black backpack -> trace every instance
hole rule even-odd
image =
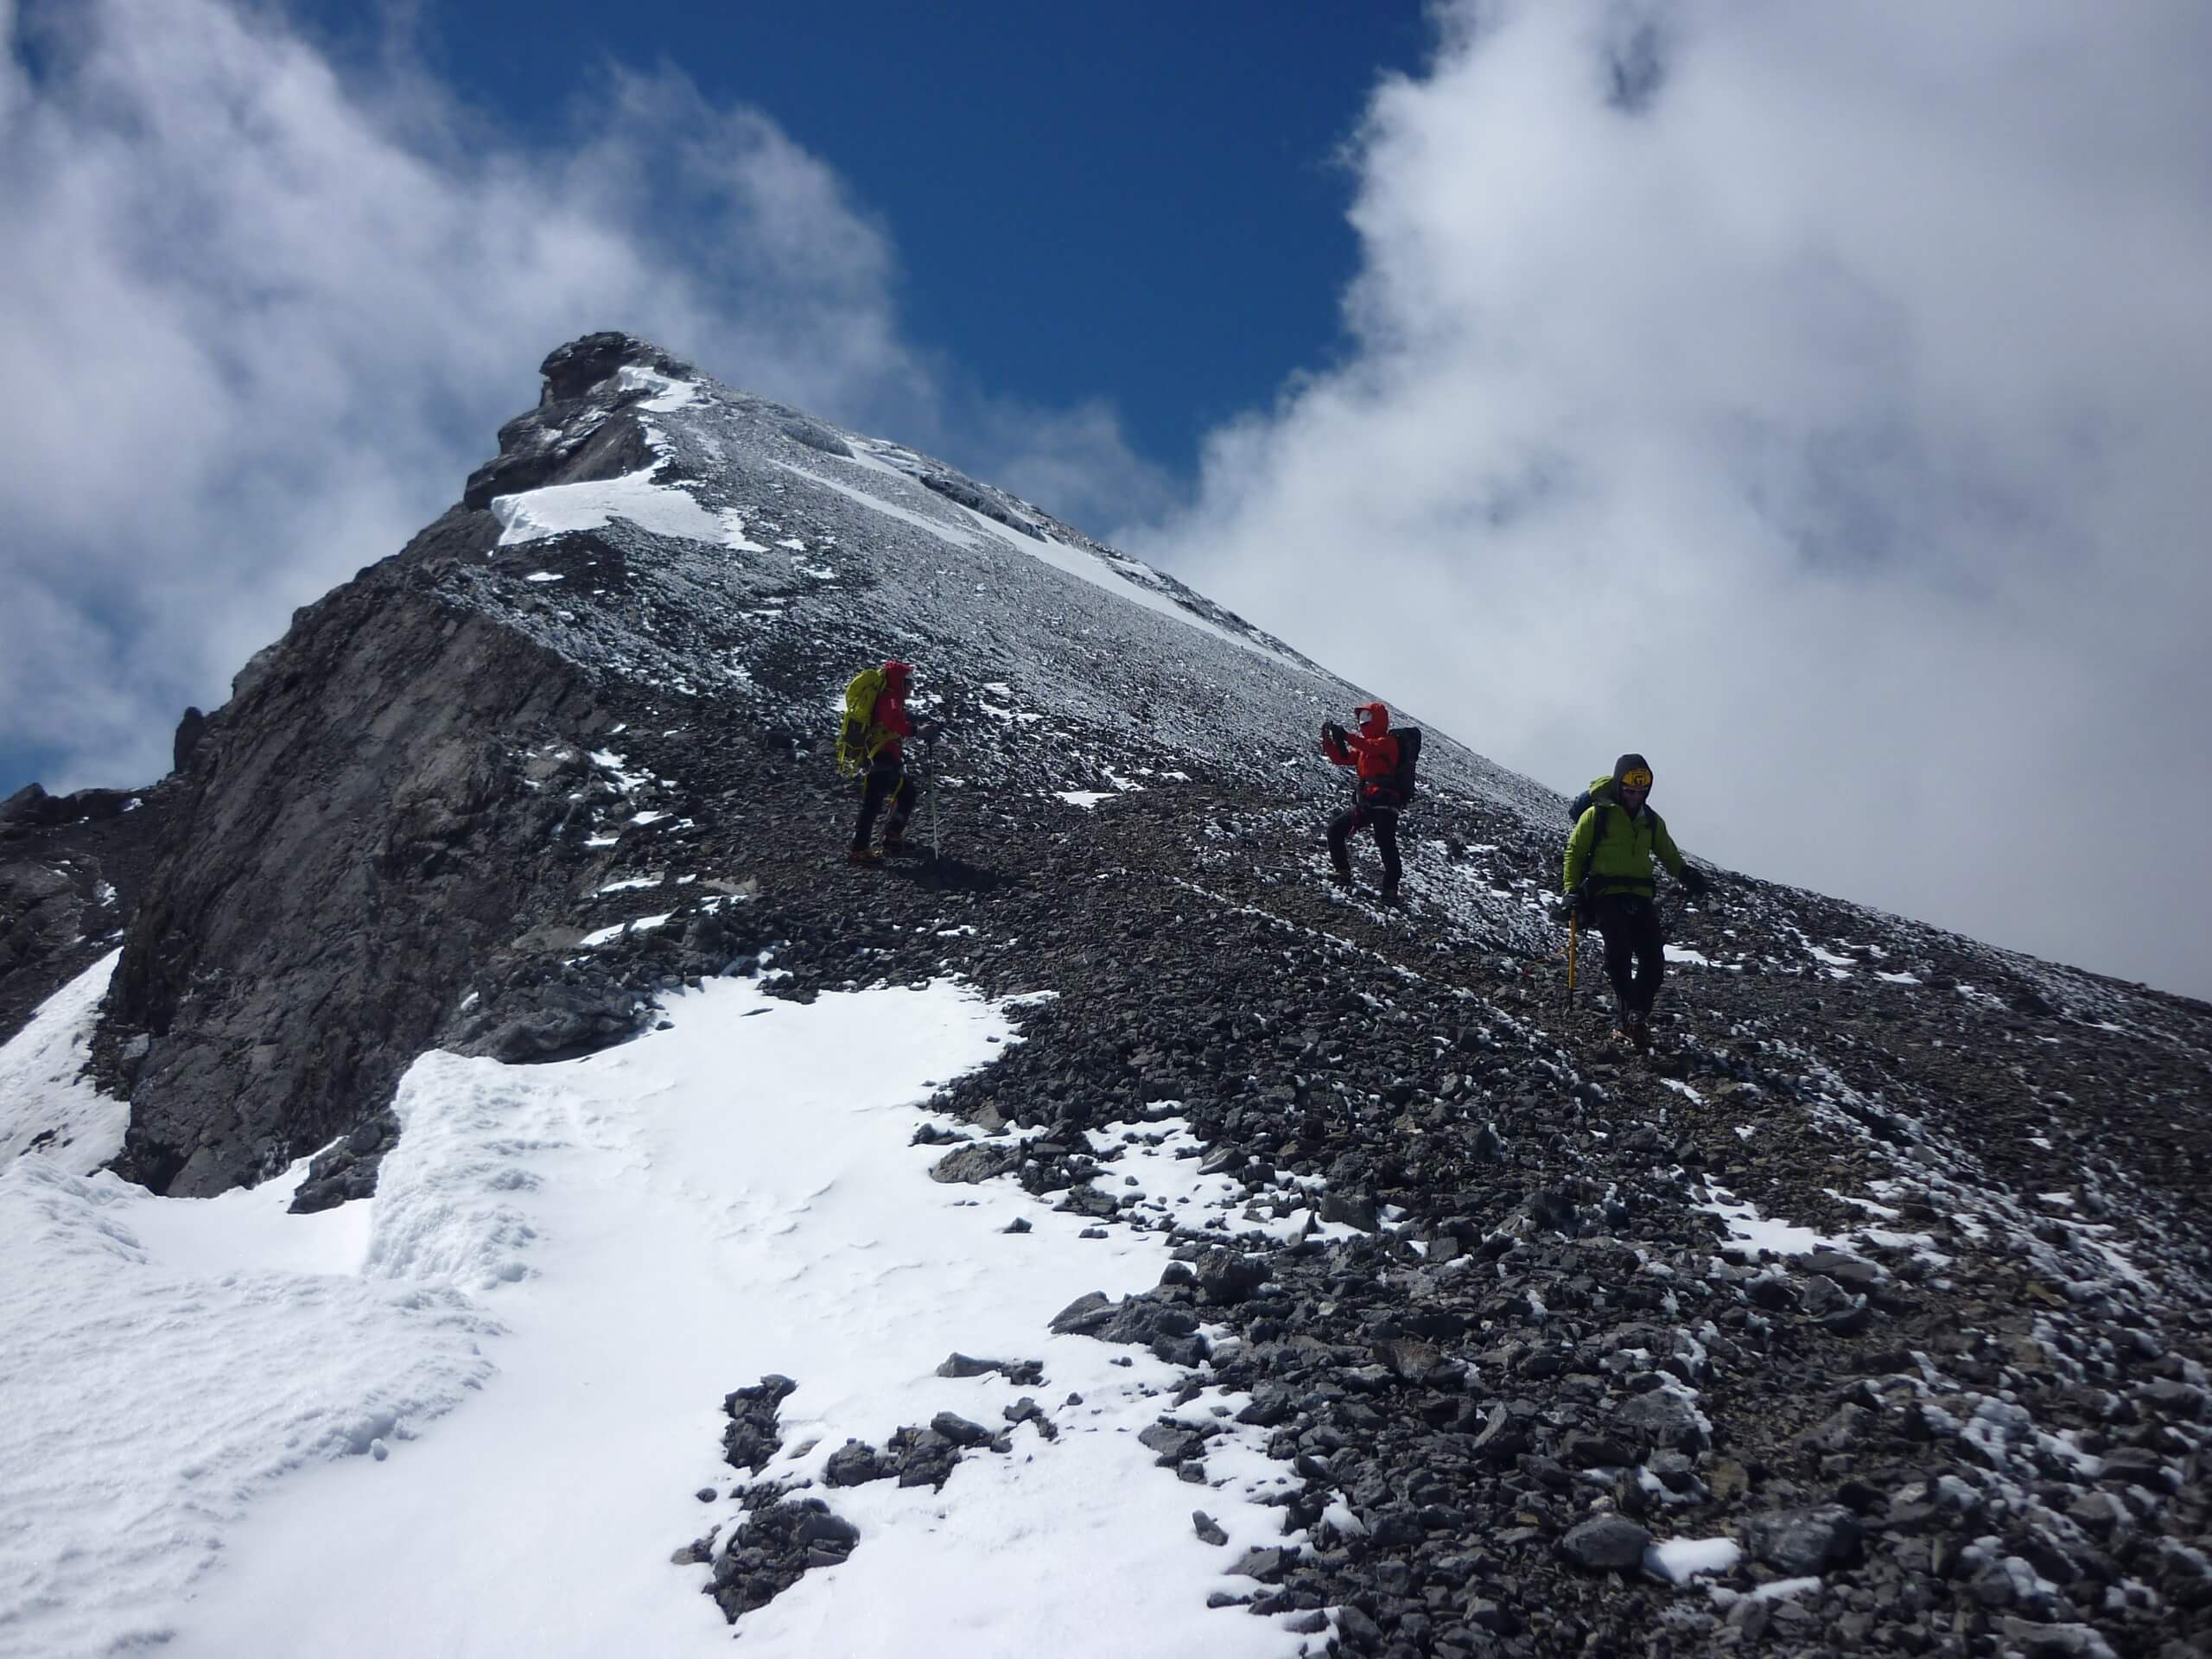
[[[1418,728],[1402,728],[1395,729],[1392,734],[1397,738],[1399,754],[1397,766],[1387,786],[1395,792],[1400,807],[1409,804],[1414,791],[1416,778],[1416,766],[1422,742],[1422,732]]]

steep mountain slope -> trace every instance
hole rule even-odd
[[[578,1053],[645,1029],[665,988],[728,972],[769,977],[779,996],[957,974],[993,995],[1058,991],[1022,1014],[1024,1042],[939,1102],[988,1132],[964,1172],[1056,1195],[1107,1225],[1128,1221],[1092,1132],[1167,1112],[1190,1122],[1238,1205],[1182,1243],[1191,1272],[1075,1322],[1236,1389],[1305,1484],[1284,1505],[1313,1544],[1267,1567],[1263,1610],[1330,1610],[1334,1640],[1356,1654],[1694,1650],[1765,1637],[1781,1650],[2185,1651],[2212,1632],[2205,1465],[2212,1352],[2212,1010],[1803,893],[1725,875],[1708,905],[1679,913],[1656,1065],[1613,1051],[1597,1014],[1564,1006],[1560,934],[1544,917],[1566,826],[1559,797],[1430,729],[1401,913],[1323,886],[1318,828],[1343,795],[1311,734],[1366,695],[1170,579],[934,461],[721,386],[639,340],[597,334],[547,359],[545,396],[435,525],[314,607],[245,671],[177,774],[96,1045],[96,1072],[132,1106],[121,1172],[159,1192],[213,1193],[331,1144],[302,1206],[365,1192],[396,1129],[385,1109],[402,1071],[429,1046],[513,1061]],[[855,804],[825,753],[844,678],[887,656],[908,659],[950,733],[932,758],[940,859],[859,872],[837,862]],[[1672,1590],[1649,1539],[1739,1535],[1716,1593]],[[1300,1209],[1336,1225],[1300,1243],[1212,1251]],[[1694,851],[1698,804],[1668,798],[1662,734],[1623,732],[1661,763],[1657,804]],[[1196,1433],[1160,1448],[1188,1476],[1205,1455]]]

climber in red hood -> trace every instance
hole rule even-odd
[[[860,813],[849,853],[849,862],[872,863],[885,855],[899,855],[906,850],[905,832],[918,798],[917,784],[905,774],[903,741],[918,737],[925,743],[938,728],[933,721],[917,726],[906,708],[912,672],[910,664],[891,659],[881,665],[882,686],[874,700],[861,744],[866,760],[866,776]],[[890,807],[880,853],[870,845],[876,817],[887,802]]]
[[[1400,762],[1400,741],[1390,734],[1388,708],[1379,702],[1359,704],[1354,712],[1360,717],[1360,731],[1356,734],[1332,722],[1323,724],[1321,753],[1335,765],[1356,769],[1354,804],[1332,820],[1326,830],[1334,881],[1340,886],[1351,886],[1348,836],[1363,828],[1372,828],[1383,865],[1382,900],[1395,903],[1402,870],[1396,839],[1397,814],[1403,804],[1394,785]]]

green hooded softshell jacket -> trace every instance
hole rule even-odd
[[[1648,898],[1655,895],[1654,855],[1679,880],[1685,864],[1662,818],[1647,806],[1633,817],[1616,801],[1598,801],[1584,811],[1567,840],[1564,869],[1564,891],[1572,893],[1588,874],[1591,893],[1626,893]],[[1602,839],[1599,835],[1598,819],[1604,819]]]

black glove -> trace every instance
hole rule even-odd
[[[1701,899],[1708,893],[1710,885],[1706,876],[1694,867],[1686,866],[1680,880],[1692,899]]]
[[[1344,728],[1336,723],[1325,721],[1322,729],[1324,740],[1333,747],[1340,748],[1344,746],[1345,735]]]
[[[942,733],[944,728],[944,722],[938,720],[925,720],[917,723],[915,734],[918,741],[927,744]]]
[[[1554,905],[1554,912],[1558,920],[1563,924],[1573,919],[1579,913],[1581,906],[1582,897],[1579,889],[1564,893]]]

